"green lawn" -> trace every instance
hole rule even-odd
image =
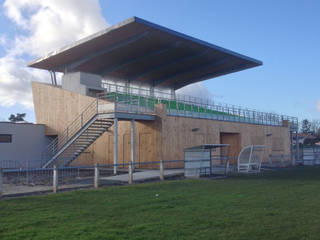
[[[302,167],[295,169],[290,169],[274,172],[266,172],[260,175],[240,176],[235,175],[223,180],[184,180],[126,186],[108,187],[97,190],[86,190],[6,200],[0,201],[0,239],[104,239],[246,239],[270,239],[274,240],[283,239],[320,239],[320,168],[313,168]]]

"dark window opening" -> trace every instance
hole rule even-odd
[[[10,134],[0,134],[0,143],[11,143],[12,141],[12,135]]]

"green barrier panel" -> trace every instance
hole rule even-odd
[[[161,103],[166,105],[167,109],[172,109],[176,110],[177,109],[181,111],[186,111],[200,113],[206,113],[215,115],[219,115],[236,117],[239,119],[246,120],[246,118],[241,117],[223,112],[218,111],[204,108],[204,107],[199,106],[190,104],[185,104],[177,101],[161,99],[144,97],[135,95],[131,95],[123,93],[118,93],[117,96],[117,100],[124,103],[136,105],[140,104],[140,106],[154,108],[156,104],[157,104]],[[110,92],[105,95],[108,100],[114,101],[116,95],[115,92]]]
[[[175,101],[170,101],[169,104],[170,109],[177,109],[177,102]]]
[[[178,103],[178,109],[181,110],[186,110],[184,108],[184,104],[182,103]]]

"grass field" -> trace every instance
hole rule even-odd
[[[247,176],[233,176],[223,180],[189,180],[169,181],[128,186],[102,188],[98,190],[85,190],[7,200],[0,200],[0,239],[107,239],[266,239],[320,239],[320,168],[301,167],[299,168]]]

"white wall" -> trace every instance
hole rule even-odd
[[[0,122],[0,134],[12,134],[12,143],[0,143],[0,167],[19,167],[23,168],[28,167],[40,167],[42,158],[41,154],[50,141],[45,135],[45,126],[38,124],[20,123]]]

